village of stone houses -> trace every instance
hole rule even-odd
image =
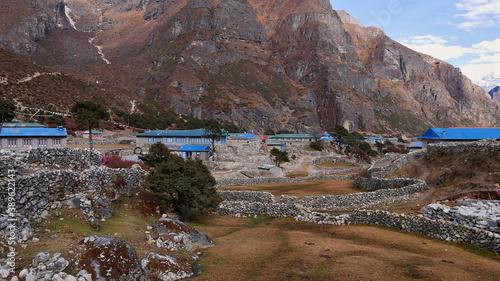
[[[338,126],[330,132],[299,134],[293,132],[233,133],[218,129],[135,131],[131,129],[112,131],[97,128],[69,135],[64,127],[49,128],[45,125],[15,121],[3,124],[0,135],[0,234],[0,280],[235,280],[500,280],[500,222],[500,128],[432,128],[415,138],[360,134]]]

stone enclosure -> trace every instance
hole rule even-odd
[[[262,192],[238,191],[218,191],[225,200],[217,209],[216,213],[233,216],[262,215],[277,217],[293,217],[298,220],[323,224],[375,224],[423,234],[439,239],[466,243],[500,253],[499,214],[499,202],[478,202],[464,201],[465,207],[450,208],[445,206],[435,205],[430,205],[425,208],[425,215],[403,215],[380,211],[363,210],[363,208],[372,207],[377,205],[404,201],[410,198],[414,193],[428,189],[427,184],[423,180],[403,178],[387,179],[381,178],[392,173],[417,158],[425,155],[427,150],[422,150],[403,155],[390,154],[380,162],[390,160],[388,165],[378,165],[376,161],[368,170],[368,178],[358,177],[355,182],[355,187],[368,192],[345,195],[331,196],[313,196],[303,197],[281,196],[280,201],[275,201],[273,194]],[[442,143],[429,145],[428,150],[448,153],[457,153],[469,151],[475,151],[500,152],[500,143],[487,141],[481,141],[472,143]],[[218,185],[255,184],[270,182],[294,182],[289,179],[262,179],[257,179],[233,181],[227,180],[218,181]],[[316,212],[322,210],[334,211],[353,210],[350,214],[335,216]]]

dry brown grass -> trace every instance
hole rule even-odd
[[[206,233],[214,239],[217,246],[203,250],[203,258],[195,262],[191,257],[194,254],[183,251],[171,253],[146,243],[145,227],[153,222],[153,216],[143,216],[140,211],[123,205],[126,201],[131,207],[136,199],[132,198],[115,206],[115,216],[102,223],[102,230],[98,232],[92,230],[82,218],[81,213],[74,210],[59,210],[60,214],[38,226],[36,237],[40,237],[40,243],[30,243],[24,250],[19,246],[18,266],[28,266],[32,259],[38,252],[45,251],[52,253],[61,252],[65,258],[71,261],[73,257],[67,253],[85,236],[94,235],[106,235],[120,238],[134,247],[140,259],[144,258],[151,251],[162,254],[170,254],[184,262],[195,263],[199,276],[193,280],[394,280],[410,280],[414,279],[433,280],[494,280],[500,273],[499,257],[490,252],[478,250],[468,245],[464,251],[459,244],[447,243],[421,236],[377,227],[363,226],[333,226],[299,222],[286,218],[240,218],[212,215],[203,215],[190,225]],[[53,233],[60,235],[57,239],[48,238]],[[71,267],[65,270],[69,273],[74,273]]]
[[[304,196],[327,195],[339,195],[360,192],[360,191],[353,188],[354,180],[341,181],[333,180],[328,180],[326,181],[312,181],[300,183],[285,184],[279,183],[270,183],[258,185],[246,186],[229,186],[220,189],[229,190],[241,190],[262,191],[271,192],[277,199],[282,195],[297,196],[301,197]]]
[[[424,237],[392,230],[367,226],[331,226],[297,222],[290,219],[271,219],[252,228],[246,227],[236,221],[247,222],[256,219],[240,218],[229,218],[229,225],[236,226],[233,231],[221,236],[219,231],[211,232],[220,227],[224,220],[208,217],[204,224],[197,224],[196,227],[215,237],[216,246],[206,251],[207,255],[203,262],[205,273],[194,280],[381,280],[411,280],[415,279],[432,280],[495,280],[500,272],[500,266],[497,260],[476,255],[451,244]]]
[[[318,166],[327,167],[332,167],[330,168],[337,167],[359,167],[348,163],[342,162],[335,162],[337,163],[331,162],[324,162],[319,164],[318,165]]]

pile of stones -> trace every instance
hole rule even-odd
[[[465,199],[458,202],[465,205],[459,206],[451,207],[441,204],[431,204],[424,207],[424,215],[430,219],[439,220],[445,220],[458,225],[463,225],[483,229],[500,234],[500,201],[494,200],[469,200]]]

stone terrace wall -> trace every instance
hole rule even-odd
[[[249,178],[242,179],[228,178],[224,178],[216,179],[217,182],[216,187],[233,186],[239,186],[256,185],[268,183],[297,183],[310,181],[321,180],[351,180],[358,176],[356,174],[340,175],[331,175],[326,172],[319,172],[310,175],[304,178],[297,178],[275,177]]]
[[[383,189],[371,192],[366,192],[341,195],[317,196],[296,197],[292,196],[282,195],[280,199],[280,203],[291,205],[293,204],[302,206],[308,209],[333,210],[346,210],[356,208],[364,208],[379,205],[404,201],[409,194],[428,189],[427,185],[418,184],[414,184],[395,189]]]
[[[401,214],[397,214],[381,211],[357,210],[352,213],[348,223],[374,224],[398,229],[415,233],[421,233],[431,237],[446,241],[461,242],[467,243],[477,247],[490,250],[496,253],[500,253],[500,234],[473,227],[469,227],[452,223],[442,220],[434,220],[421,216],[412,216]]]
[[[427,150],[419,150],[407,154],[403,154],[398,158],[394,160],[388,165],[384,167],[374,167],[374,164],[368,171],[369,177],[374,178],[381,178],[393,173],[398,169],[404,166],[415,159],[424,155],[427,153]]]
[[[126,195],[130,195],[132,188],[138,187],[142,181],[142,177],[145,172],[136,164],[132,169],[112,169],[105,167],[92,167],[84,171],[58,170],[15,177],[15,192],[16,212],[30,218],[38,218],[43,210],[50,208],[54,201],[63,200],[75,194],[79,193],[90,194],[93,198],[101,197],[104,189],[109,188],[115,192],[115,196]],[[7,202],[8,194],[6,189],[0,189],[0,202]],[[7,208],[6,204],[0,204],[0,213],[7,213]],[[0,186],[7,186],[7,180],[0,181]]]
[[[324,156],[326,157],[319,157],[312,160],[311,163],[315,165],[323,163],[328,162],[336,163],[341,162],[357,166],[360,165],[354,161],[347,159],[344,157],[328,156]]]
[[[395,189],[385,189],[372,192],[348,194],[344,195],[314,196],[299,197],[283,195],[280,198],[279,202],[276,202],[272,194],[265,192],[239,191],[217,191],[226,202],[221,204],[216,211],[220,214],[237,216],[244,215],[292,216],[297,216],[309,209],[332,210],[346,210],[356,208],[363,208],[377,205],[404,201],[409,194],[428,188],[426,185],[417,184]]]
[[[415,216],[402,214],[396,214],[378,210],[354,210],[351,215],[347,214],[338,216],[334,216],[323,213],[311,212],[305,212],[295,217],[296,220],[321,224],[341,225],[348,224],[369,224],[378,225],[403,230],[408,232],[425,234],[430,237],[450,242],[461,242],[470,244],[480,248],[490,250],[496,253],[500,253],[500,234],[495,233],[481,229],[457,224],[440,219],[438,220],[432,219],[419,215]]]
[[[424,207],[424,215],[430,219],[439,220],[445,220],[457,225],[473,227],[490,231],[495,233],[500,234],[500,203],[497,201],[488,201],[466,200],[464,206],[449,207],[441,204],[431,204]]]
[[[476,151],[491,152],[500,152],[500,142],[493,140],[482,140],[484,141],[468,142],[453,142],[437,143],[429,144],[427,149],[430,151],[435,151],[445,153],[451,153],[472,152]]]
[[[407,186],[417,184],[426,185],[425,181],[419,179],[405,178],[383,179],[375,179],[361,178],[357,178],[354,182],[354,188],[359,189],[366,191],[373,191],[383,189],[393,189],[400,188],[403,186]]]
[[[276,203],[274,197],[271,193],[267,192],[245,191],[219,191],[217,192],[224,200],[229,201],[242,201],[257,202],[269,204],[273,204]]]
[[[61,148],[40,148],[26,151],[16,154],[6,153],[0,154],[0,176],[6,176],[8,170],[15,169],[17,174],[24,174],[26,170],[56,169],[72,169],[81,170],[90,168],[92,166],[100,165],[102,154],[97,151],[91,151],[83,149]]]

